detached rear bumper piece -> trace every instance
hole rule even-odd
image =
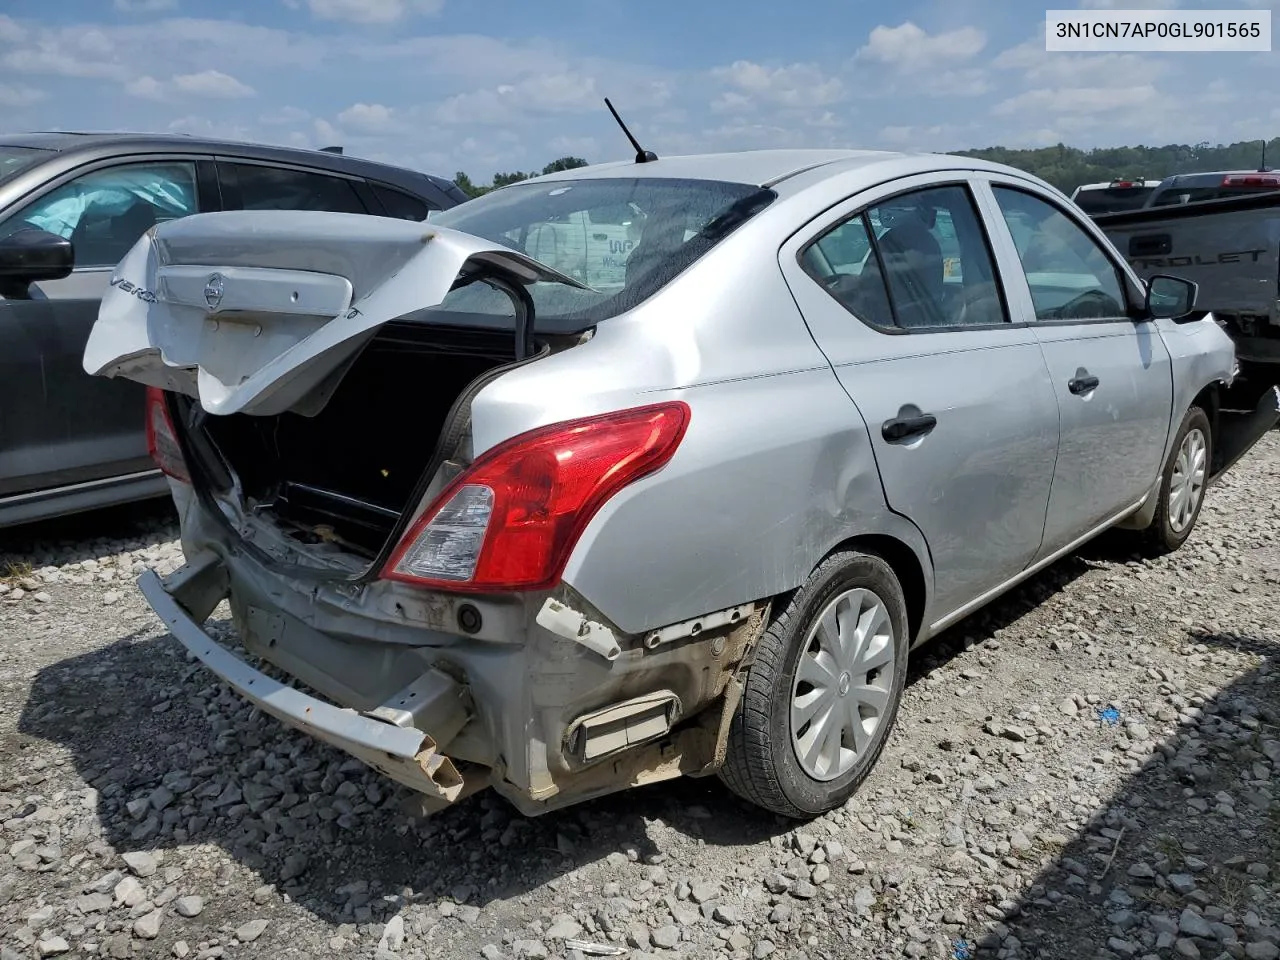
[[[456,681],[439,671],[431,668],[406,689],[403,699],[413,701],[409,711],[398,696],[373,712],[388,717],[391,722],[317,699],[279,682],[245,662],[209,636],[201,625],[227,592],[227,572],[220,556],[204,551],[166,580],[149,570],[138,579],[142,593],[176,639],[194,656],[247,700],[285,724],[341,750],[438,803],[452,803],[464,795],[465,782],[452,761],[439,749],[471,719],[464,691]],[[421,728],[432,728],[438,740]]]

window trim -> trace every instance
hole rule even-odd
[[[33,204],[54,191],[88,174],[115,168],[129,166],[181,163],[189,164],[192,169],[192,181],[195,192],[196,214],[217,211],[204,209],[201,202],[205,195],[201,187],[199,163],[213,159],[208,153],[186,153],[164,152],[151,153],[139,152],[98,159],[81,164],[45,181],[7,206],[5,215],[0,221],[0,229],[13,218],[19,216]],[[72,273],[111,272],[118,266],[118,263],[102,265],[73,266]]]
[[[979,332],[1023,328],[1032,324],[1014,319],[1001,263],[982,202],[971,174],[961,172],[954,176],[898,189],[878,196],[856,208],[802,243],[795,253],[798,268],[845,312],[872,331],[891,336]],[[899,197],[952,186],[959,186],[968,196],[986,247],[1002,309],[1006,320],[1000,323],[929,327],[904,327],[897,324],[897,309],[891,287],[886,278],[879,242],[867,219],[871,210]],[[804,258],[805,252],[835,230],[851,222],[855,217],[863,220],[871,245],[871,252],[875,254],[895,325],[891,327],[882,326],[852,312],[817,278],[805,267]]]
[[[236,166],[257,166],[277,170],[285,170],[346,181],[350,184],[357,200],[364,209],[363,213],[368,216],[372,213],[368,197],[364,191],[369,189],[363,178],[352,174],[305,166],[300,164],[221,154],[213,157],[222,203],[222,209],[229,211],[244,211],[243,198]]]
[[[423,196],[384,181],[369,179],[366,183],[374,202],[381,211],[381,215],[389,218],[398,219],[388,211],[379,191],[386,191],[396,193],[422,204],[427,210],[427,216],[422,220],[408,222],[426,222],[431,213],[440,212],[441,208],[432,201]]]
[[[1026,294],[1026,306],[1031,310],[1026,325],[1040,327],[1084,325],[1094,326],[1124,324],[1131,326],[1144,322],[1150,322],[1150,318],[1143,316],[1141,300],[1134,300],[1142,292],[1126,263],[1120,262],[1113,256],[1110,242],[1088,216],[1079,217],[1065,205],[1033,184],[997,174],[988,174],[983,177],[997,219],[996,228],[1002,231],[1007,241],[1012,261],[1019,269],[1019,281]],[[1005,189],[1011,192],[1027,195],[1051,207],[1080,229],[1095,244],[1099,252],[1112,267],[1120,286],[1128,313],[1119,317],[1039,319],[1035,314],[1034,302],[1024,267],[998,199],[997,189]]]

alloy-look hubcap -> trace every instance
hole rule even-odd
[[[1185,436],[1179,448],[1170,481],[1168,517],[1171,528],[1176,533],[1181,533],[1189,524],[1194,516],[1203,494],[1206,476],[1207,458],[1207,447],[1204,434],[1199,428],[1192,428]]]
[[[898,667],[891,619],[883,601],[870,590],[854,589],[841,594],[829,603],[810,631],[797,664],[790,711],[791,740],[798,760],[807,775],[819,781],[830,781],[848,772],[872,747],[890,706],[890,696]]]

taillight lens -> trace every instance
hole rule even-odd
[[[164,391],[154,387],[146,387],[146,434],[149,454],[162,472],[176,480],[186,483],[191,482],[174,427],[169,415]]]
[[[502,591],[547,589],[555,585],[580,534],[602,505],[625,486],[659,469],[672,458],[686,430],[691,412],[684,402],[648,406],[547,426],[508,440],[482,455],[441,493],[404,537],[382,572],[385,578],[451,591]]]

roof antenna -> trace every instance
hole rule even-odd
[[[657,155],[651,151],[645,150],[629,130],[607,97],[603,100],[616,121],[636,151],[636,163],[654,162],[658,160]]]
[[[1262,157],[1259,172],[1264,173],[1269,172],[1266,163],[1266,158],[1267,140],[1264,138],[1262,142]]]

